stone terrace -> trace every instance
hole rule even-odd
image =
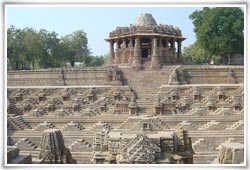
[[[153,70],[147,69],[136,71],[129,67],[120,67],[121,73],[120,83],[105,85],[100,85],[76,87],[72,86],[50,87],[8,87],[8,145],[14,145],[18,147],[23,154],[31,153],[33,158],[37,158],[39,151],[39,143],[42,131],[49,128],[57,128],[61,129],[64,137],[66,147],[70,149],[73,157],[79,163],[91,163],[94,137],[99,128],[98,123],[105,122],[108,129],[113,130],[119,129],[132,132],[140,130],[143,123],[147,122],[152,132],[157,132],[165,130],[173,130],[177,128],[181,128],[189,131],[189,135],[192,140],[194,152],[194,163],[210,163],[215,160],[221,144],[229,142],[237,142],[244,143],[244,85],[235,83],[242,83],[242,78],[240,78],[233,84],[227,84],[228,74],[228,67],[217,67],[225,71],[221,77],[216,79],[211,79],[213,84],[193,84],[179,85],[183,79],[182,75],[177,69],[177,85],[173,78],[175,73],[173,71],[176,66],[165,66],[158,70]],[[134,96],[138,108],[136,113],[132,113],[128,107]],[[243,69],[238,68],[234,78],[243,75]],[[227,82],[219,84],[216,81],[221,78]],[[190,72],[192,67],[188,66],[184,72]],[[212,70],[215,68],[206,66]],[[197,67],[193,67],[197,72]],[[200,75],[205,73],[201,71]]]

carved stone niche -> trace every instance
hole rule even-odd
[[[123,97],[120,101],[116,101],[115,106],[115,113],[119,113],[117,114],[122,113],[130,111],[128,110],[129,100],[125,97]]]
[[[157,115],[162,115],[162,112],[163,108],[162,107],[162,102],[161,104],[159,96],[157,96],[154,103],[154,114]]]
[[[52,112],[55,111],[55,105],[51,103],[49,105],[48,103],[47,110],[48,112]]]
[[[39,103],[40,101],[44,102],[46,100],[46,96],[44,92],[40,92],[38,95]]]
[[[210,97],[207,104],[206,105],[208,112],[212,112],[215,111],[216,107],[215,109],[215,99]]]
[[[105,97],[102,97],[101,96],[99,105],[100,109],[101,112],[106,112],[107,111],[106,100],[105,102]]]
[[[95,100],[95,90],[96,89],[92,88],[88,90],[86,95],[88,100],[88,102],[94,102]]]
[[[236,111],[236,112],[241,110],[241,106],[240,102],[241,100],[241,96],[234,96],[233,102],[232,105],[234,111]]]
[[[19,102],[23,100],[23,94],[21,92],[17,92],[15,96],[14,97],[16,102]]]
[[[150,130],[150,126],[149,122],[144,122],[140,125],[142,125],[141,130]]]
[[[218,97],[219,102],[220,101],[224,101],[226,96],[225,95],[224,89],[223,88],[219,88],[217,93]]]
[[[135,96],[132,96],[131,100],[130,101],[128,106],[129,110],[129,115],[137,115],[138,111],[138,105],[136,101]]]
[[[197,87],[196,86],[193,90],[193,100],[196,101],[200,101],[201,99],[200,93]]]
[[[81,111],[81,106],[79,102],[77,100],[72,106],[73,111],[77,112]]]
[[[68,101],[70,99],[70,95],[68,91],[66,89],[62,94],[63,101]]]
[[[29,112],[32,108],[31,104],[27,102],[23,105],[23,111],[25,112]]]
[[[114,92],[113,91],[114,101],[119,100],[120,100],[120,96],[121,98],[120,94],[119,90]]]
[[[178,92],[177,91],[173,91],[171,92],[172,100],[173,101],[177,101],[178,99]]]

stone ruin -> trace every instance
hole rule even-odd
[[[165,56],[165,64],[160,58],[160,41],[156,40],[131,41],[134,49],[128,54],[123,52],[129,49],[129,43],[125,37],[124,44],[118,39],[118,51],[117,55],[108,66],[96,68],[76,69],[58,69],[27,71],[16,71],[8,72],[7,93],[7,126],[8,164],[17,164],[19,159],[21,163],[49,163],[106,164],[202,164],[223,163],[242,164],[245,151],[243,148],[244,142],[244,66],[172,65],[177,59]],[[181,34],[172,27],[158,26],[149,14],[139,18],[135,25],[131,25],[128,29],[117,29],[117,32],[111,32],[109,41],[116,39],[118,35],[129,36],[132,30],[144,34],[159,33],[168,37],[181,37]],[[154,42],[155,44],[154,58],[145,59],[141,54],[142,50],[149,50]],[[164,63],[156,69],[154,63]],[[167,47],[164,39],[163,49]],[[122,56],[131,56],[126,59]],[[147,18],[151,18],[148,22]]]

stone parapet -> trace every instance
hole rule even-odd
[[[106,67],[100,67],[102,68],[97,68],[75,69],[50,69],[38,70],[22,71],[24,70],[18,71],[12,71],[8,72],[7,77],[7,85],[10,86],[16,86],[20,85],[25,86],[64,86],[85,85],[103,85],[107,84],[107,69]]]

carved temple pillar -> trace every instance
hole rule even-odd
[[[130,37],[129,42],[129,55],[128,62],[130,65],[133,61],[134,52],[133,49],[133,41],[132,37]]]
[[[181,44],[183,42],[181,40],[177,40],[178,45],[177,54],[177,61],[181,62],[182,58]]]
[[[171,54],[172,62],[175,63],[176,61],[176,52],[175,43],[175,39],[172,39],[171,42]]]
[[[110,54],[109,63],[110,65],[114,64],[115,60],[114,47],[114,42],[112,41],[110,41]]]
[[[170,63],[171,62],[169,52],[169,38],[167,37],[165,38],[166,44],[166,53],[164,57],[165,57],[165,61],[166,63]]]
[[[137,37],[135,40],[134,50],[133,65],[139,65],[140,63],[140,38]]]
[[[119,42],[120,41],[116,40],[116,47],[115,60],[115,64],[120,64],[120,60],[119,51],[120,47],[119,49]]]
[[[162,39],[160,36],[159,41],[158,53],[158,57],[159,63],[162,63],[164,61],[163,58],[163,46]]]
[[[158,67],[159,65],[159,58],[158,53],[157,42],[157,38],[153,38],[152,45],[152,54],[151,67]]]
[[[124,38],[122,41],[122,47],[121,45],[122,52],[121,56],[122,54],[121,58],[122,56],[122,62],[121,60],[122,64],[128,63],[127,62],[126,56],[127,58],[126,53],[126,41]]]

